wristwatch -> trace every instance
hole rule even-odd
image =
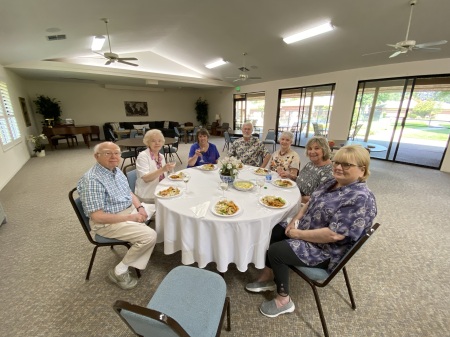
[[[137,207],[136,209],[138,212],[140,208],[143,208],[144,210],[144,206],[141,205]]]

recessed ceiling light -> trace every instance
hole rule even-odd
[[[96,51],[97,51],[101,50],[105,41],[105,36],[100,36],[94,36],[92,43],[91,50]]]
[[[324,33],[325,33],[334,29],[330,22],[326,23],[293,35],[285,38],[283,38],[283,41],[288,44],[289,44],[305,39]]]
[[[227,63],[229,63],[223,60],[224,59],[220,59],[218,60],[217,60],[211,63],[205,65],[206,68],[211,69],[217,67],[218,67]]]

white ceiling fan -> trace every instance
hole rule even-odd
[[[237,69],[241,71],[241,73],[236,77],[225,77],[228,78],[232,78],[234,79],[233,82],[241,81],[245,81],[249,79],[261,79],[261,77],[252,77],[247,74],[250,70],[246,67],[245,60],[245,58],[247,54],[245,51],[243,54],[243,66]]]
[[[363,56],[386,52],[390,52],[395,51],[388,58],[392,58],[396,57],[401,54],[404,54],[410,51],[420,49],[432,50],[439,51],[440,49],[433,46],[446,44],[448,42],[445,40],[436,41],[417,44],[415,40],[409,40],[409,34],[413,11],[414,6],[417,4],[418,0],[411,0],[410,5],[411,9],[407,29],[406,36],[404,41],[397,42],[396,44],[387,44],[387,46],[393,47],[395,50],[390,50],[377,52],[373,53],[365,54]]]
[[[125,64],[133,66],[138,66],[138,64],[132,63],[127,61],[138,60],[137,58],[133,57],[123,58],[119,57],[119,55],[112,52],[111,48],[111,44],[110,37],[108,29],[108,24],[109,20],[106,18],[100,19],[105,22],[106,28],[107,36],[109,47],[109,52],[102,53],[94,52],[102,56],[107,59],[105,65],[109,65],[116,62]]]

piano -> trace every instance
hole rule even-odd
[[[58,139],[62,139],[57,136],[62,136],[64,137],[69,136],[73,136],[78,134],[82,134],[84,142],[89,149],[90,147],[90,141],[95,140],[99,140],[100,131],[98,126],[94,125],[58,125],[51,127],[43,126],[43,132],[47,137],[52,148],[56,149],[56,147],[58,144]],[[91,136],[96,135],[95,139]],[[69,145],[69,141],[67,140],[67,141]]]

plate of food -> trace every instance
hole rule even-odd
[[[269,171],[267,170],[269,169],[262,168],[258,168],[254,170],[254,173],[257,175],[266,176]]]
[[[155,194],[158,198],[162,198],[165,199],[177,197],[181,195],[182,194],[182,190],[181,190],[177,187],[173,186],[169,186],[168,188],[162,189],[155,193]]]
[[[241,191],[248,191],[252,190],[255,185],[253,182],[245,180],[235,180],[233,183],[234,188]]]
[[[213,164],[207,163],[209,164],[206,164],[199,166],[199,169],[206,171],[212,171],[217,169],[217,166]]]
[[[176,181],[183,181],[183,177],[186,175],[184,173],[180,171],[181,172],[178,172],[171,174],[168,176],[169,180]]]
[[[272,181],[272,184],[278,187],[283,188],[292,188],[298,186],[292,180],[288,179],[276,179]]]
[[[218,201],[213,205],[211,209],[212,213],[218,216],[225,217],[230,217],[238,215],[242,210],[236,203],[231,200],[223,199]]]
[[[282,198],[278,196],[267,195],[260,198],[259,201],[261,204],[269,208],[278,209],[286,207],[288,204],[285,199]]]

